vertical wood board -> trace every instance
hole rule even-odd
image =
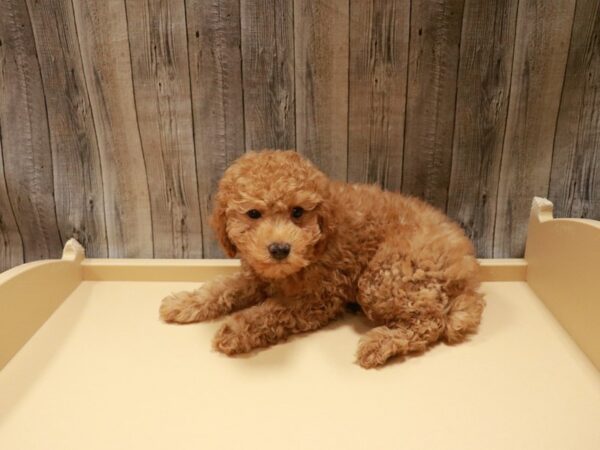
[[[23,244],[19,230],[17,226],[8,194],[6,185],[2,153],[2,141],[0,138],[0,272],[1,272],[24,262],[23,255]],[[0,61],[2,58],[2,52],[0,48]]]
[[[402,0],[387,1],[383,0],[353,0],[350,5],[349,115],[348,148],[348,181],[376,183],[389,190],[399,191],[401,187],[407,75],[410,14],[410,3]]]
[[[335,179],[346,180],[348,167],[348,74],[349,0],[332,0],[327,2],[307,0],[296,0],[294,5],[296,116],[297,150],[311,160],[326,173]]]
[[[464,0],[433,0],[425,2],[416,1],[411,3],[411,26],[404,154],[402,189],[404,193],[420,197],[442,210],[446,210],[448,185],[450,178],[457,78],[463,6]]]
[[[240,9],[239,0],[187,0],[186,8],[192,100],[193,110],[197,171],[203,231],[204,257],[219,257],[223,254],[209,228],[209,214],[218,181],[227,167],[244,152],[244,121],[243,114],[240,21]]]
[[[575,14],[569,54],[555,137],[549,197],[554,204],[557,217],[580,217],[600,220],[600,3],[594,0],[578,0]]]
[[[474,243],[480,257],[491,257],[493,253],[493,242],[499,175],[508,105],[515,35],[516,17],[518,0],[499,0],[494,3],[475,0],[466,0],[463,20],[454,136],[447,213],[460,223]]]
[[[85,247],[88,254],[103,257],[108,256],[101,166],[98,145],[83,68],[72,4],[70,0],[51,0],[43,3],[31,0],[27,0],[32,22],[33,30],[38,46],[38,54],[48,114],[57,218],[62,242],[74,237]]]
[[[254,150],[263,148],[284,149],[296,148],[295,129],[294,54],[294,45],[293,0],[255,0],[241,2],[241,33],[243,72],[244,118],[245,126],[245,145],[247,150]]]
[[[7,0],[0,3],[0,29],[1,53],[0,82],[0,123],[5,183],[13,213],[22,238],[25,262],[59,256],[62,248],[56,217],[51,153],[47,114],[43,87],[30,18],[25,2],[18,0]]]
[[[141,144],[134,99],[125,5],[123,0],[107,0],[102,2],[74,1],[75,17],[83,60],[83,66],[98,139],[102,172],[109,253],[111,257],[153,257],[152,224],[147,174]]]
[[[515,51],[512,74],[510,99],[501,165],[494,238],[494,257],[523,256],[528,214],[533,196],[545,197],[548,192],[554,135],[561,92],[563,83],[575,3],[571,0],[558,0],[550,2],[543,0],[521,0],[518,7]]]
[[[184,0],[166,1],[126,0],[128,28],[132,62],[132,71],[135,102],[147,177],[150,181],[149,191],[152,214],[152,228],[154,247],[154,256],[163,258],[202,257],[203,252],[201,219],[200,214],[193,133],[193,127]]]

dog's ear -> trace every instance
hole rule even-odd
[[[214,202],[210,222],[216,236],[221,246],[229,257],[233,257],[237,254],[237,249],[231,241],[227,233],[227,224],[226,211],[227,203],[224,195],[220,192],[218,192]]]
[[[318,219],[318,223],[320,228],[321,233],[321,237],[316,245],[317,254],[321,254],[326,248],[330,235],[334,232],[335,228],[333,213],[333,211],[329,204],[328,200],[324,200],[317,208]]]

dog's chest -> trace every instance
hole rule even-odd
[[[284,280],[271,283],[267,288],[269,296],[280,298],[286,298],[302,296],[311,290],[308,287],[309,285],[303,277],[289,277]]]
[[[283,280],[278,280],[270,284],[267,289],[269,296],[276,298],[299,298],[303,297],[320,298],[333,298],[352,299],[355,293],[355,276],[348,272],[343,270],[336,270],[324,271],[322,267],[319,270],[309,271],[294,275]]]

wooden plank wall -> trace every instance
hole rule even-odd
[[[522,256],[531,196],[548,196],[555,203],[557,216],[600,218],[600,3],[592,0],[252,0],[3,0],[0,4],[0,271],[30,260],[59,256],[63,243],[73,235],[83,243],[91,257],[214,257],[222,255],[209,229],[208,216],[216,185],[225,168],[246,150],[262,148],[296,148],[333,177],[354,182],[376,183],[387,189],[420,196],[445,211],[465,228],[482,257]]]

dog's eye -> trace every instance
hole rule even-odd
[[[249,217],[252,219],[259,219],[261,216],[261,212],[255,209],[252,209],[247,212],[248,217]]]
[[[301,207],[294,207],[291,213],[292,217],[296,218],[300,218],[303,214],[304,213],[304,209]]]

